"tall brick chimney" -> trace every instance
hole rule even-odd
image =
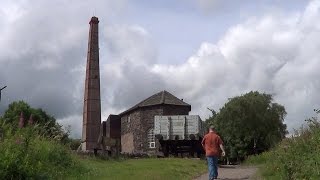
[[[97,17],[92,17],[89,23],[90,25],[88,44],[87,61],[86,69],[85,90],[84,97],[83,118],[82,141],[83,141],[82,146],[82,151],[93,151],[93,149],[97,147],[97,142],[100,130],[101,120],[101,111],[100,88],[100,84],[99,61],[99,54],[98,31],[98,25],[99,21]]]

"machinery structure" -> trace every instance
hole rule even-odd
[[[177,115],[175,116],[155,116],[154,125],[154,133],[159,142],[159,151],[163,152],[165,157],[169,156],[171,154],[178,156],[178,153],[184,154],[185,153],[189,153],[189,156],[193,157],[196,152],[198,158],[204,153],[201,143],[205,133],[205,129],[202,119],[197,115]]]

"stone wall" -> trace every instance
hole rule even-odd
[[[163,108],[163,115],[189,115],[189,113],[191,110],[191,106],[185,106],[169,105],[164,105]]]
[[[153,149],[149,148],[148,139],[148,133],[151,128],[154,128],[154,116],[159,115],[188,115],[191,108],[187,106],[165,105],[157,105],[155,106],[151,106],[140,108],[126,114],[121,117],[121,138],[122,152],[129,153],[136,153],[155,152],[157,148]]]
[[[155,148],[149,148],[148,139],[148,133],[151,128],[154,128],[154,116],[159,115],[163,115],[163,106],[161,105],[157,105],[159,106],[152,106],[143,108],[141,111],[142,116],[141,119],[143,126],[143,128],[141,134],[141,139],[139,143],[141,143],[141,150],[145,152],[155,151]]]
[[[135,140],[136,142],[137,136],[139,136],[140,135],[139,130],[142,129],[141,124],[140,117],[141,117],[139,109],[134,111],[130,112],[129,113],[122,116],[121,117],[121,142],[122,152],[129,153],[135,153],[136,150],[137,152],[136,145],[137,147]],[[130,136],[132,136],[132,138],[126,138]],[[132,143],[130,142],[127,141],[132,141]],[[128,147],[131,146],[133,147]]]
[[[127,134],[123,134],[121,137],[121,152],[126,153],[130,153],[128,154],[134,153],[134,137],[133,133],[125,133]]]

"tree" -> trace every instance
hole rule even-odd
[[[52,116],[48,114],[43,110],[41,108],[37,109],[30,107],[30,105],[23,101],[17,101],[19,102],[14,102],[9,105],[3,116],[0,120],[0,123],[12,127],[10,128],[14,131],[18,128],[18,124],[20,116],[22,112],[27,124],[29,119],[31,115],[34,122],[34,126],[39,134],[45,137],[51,138],[55,138],[60,140],[63,141],[68,138],[68,130],[66,133],[63,129],[62,126],[57,123],[55,118]]]
[[[220,110],[214,117],[209,119],[209,123],[215,126],[217,131],[225,142],[226,151],[229,158],[244,158],[248,155],[264,151],[269,149],[281,141],[285,136],[287,132],[286,129],[286,125],[283,123],[286,112],[284,106],[273,102],[272,95],[263,93],[263,94],[256,91],[252,93],[252,91],[244,95],[231,98]]]

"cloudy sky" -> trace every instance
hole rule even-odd
[[[41,107],[56,117],[61,124],[72,126],[72,137],[80,137],[82,126],[82,113],[84,80],[89,23],[90,18],[94,15],[99,18],[100,58],[102,109],[102,119],[105,120],[110,113],[119,113],[151,95],[163,90],[168,91],[192,105],[192,114],[199,114],[204,120],[210,113],[207,107],[219,110],[229,98],[254,90],[274,94],[274,101],[284,105],[288,113],[285,121],[289,131],[302,125],[305,119],[314,115],[313,108],[320,108],[320,1],[294,0],[165,0],[161,1],[139,0],[53,0],[0,0],[0,86],[7,85],[0,106],[0,115],[4,112],[8,104],[17,100],[24,100],[34,107]]]

